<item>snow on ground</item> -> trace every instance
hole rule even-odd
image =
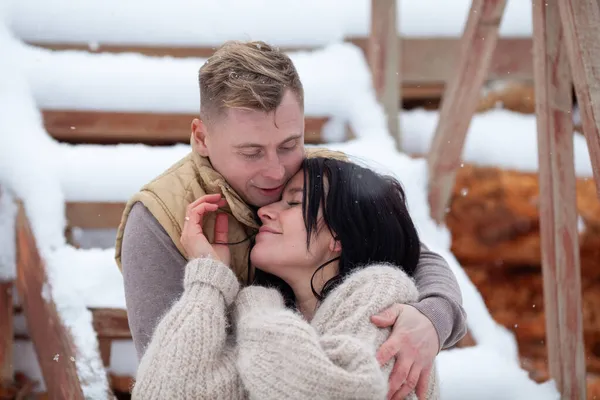
[[[17,207],[13,197],[7,190],[3,190],[0,186],[0,281],[11,282],[16,276],[16,266],[15,268],[16,256],[15,227],[15,220],[17,211]]]
[[[475,115],[471,122],[462,156],[464,162],[485,166],[497,166],[509,169],[532,172],[538,172],[537,134],[535,114],[522,114],[500,109],[494,109],[487,112]],[[400,120],[403,137],[403,147],[408,153],[426,154],[428,150],[434,135],[439,116],[437,111],[415,110],[402,113]],[[591,177],[593,173],[586,141],[582,134],[574,134],[574,158],[576,175],[580,177]]]
[[[75,43],[85,43],[94,48],[101,44],[119,43],[188,46],[216,46],[229,39],[249,40],[260,39],[278,45],[294,46],[323,45],[350,36],[366,36],[369,32],[371,0],[355,0],[341,3],[336,0],[308,0],[303,2],[274,0],[218,0],[172,0],[168,2],[135,0],[124,2],[117,0],[88,0],[84,2],[63,0],[6,0],[8,26],[24,41]],[[471,0],[454,0],[450,2],[435,0],[399,0],[397,18],[399,33],[408,36],[459,36],[462,32],[471,4]],[[522,0],[509,0],[500,30],[502,36],[531,36],[531,2]]]

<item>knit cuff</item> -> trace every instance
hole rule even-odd
[[[218,260],[210,258],[197,258],[189,261],[186,267],[185,272],[184,285],[186,289],[192,287],[195,283],[206,284],[214,287],[221,292],[225,300],[227,306],[231,305],[239,291],[240,285],[236,276],[232,270],[224,264]]]
[[[235,302],[235,308],[236,318],[237,318],[255,309],[266,308],[285,308],[283,297],[278,290],[261,286],[250,286],[241,290]]]
[[[426,298],[417,303],[410,304],[427,317],[432,323],[438,336],[439,346],[438,351],[446,347],[445,345],[453,329],[453,325],[454,321],[452,320],[453,312],[452,308],[449,303],[445,299],[438,297],[435,298],[431,297],[430,298]]]

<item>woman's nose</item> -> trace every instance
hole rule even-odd
[[[263,223],[270,220],[274,220],[276,217],[276,211],[273,203],[270,205],[264,206],[260,208],[259,207],[258,213],[257,211],[259,217]]]

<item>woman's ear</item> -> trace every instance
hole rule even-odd
[[[336,253],[340,253],[342,250],[341,242],[339,241],[337,236],[333,237],[332,236],[330,243],[329,248],[331,252]]]

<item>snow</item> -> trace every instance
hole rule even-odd
[[[114,248],[82,250],[66,245],[46,255],[45,259],[51,272],[52,292],[56,301],[57,292],[67,302],[74,300],[88,307],[95,308],[125,308],[125,303],[122,274],[117,267],[114,258]]]
[[[476,114],[471,122],[467,136],[462,158],[464,162],[484,166],[495,166],[527,172],[538,172],[537,132],[535,115],[516,113],[500,109],[494,109],[484,113]],[[423,154],[427,153],[434,135],[439,116],[438,111],[429,111],[419,109],[402,113],[401,128],[403,136],[403,147],[408,153]],[[586,141],[582,135],[576,133],[573,138],[574,150],[575,172],[578,177],[589,177],[593,176],[592,168]]]
[[[57,247],[64,243],[63,231],[65,223],[63,212],[64,199],[53,163],[55,144],[43,128],[41,116],[30,93],[30,87],[21,70],[21,66],[16,63],[17,57],[3,57],[0,66],[0,186],[8,187],[18,199],[22,199],[25,210],[32,224],[32,229],[40,247]],[[16,44],[0,23],[0,54],[14,54]]]
[[[321,46],[351,36],[367,36],[370,28],[370,0],[355,0],[341,4],[335,0],[308,0],[303,2],[272,0],[223,0],[218,2],[211,0],[172,0],[168,2],[135,0],[124,2],[117,0],[87,0],[83,2],[63,0],[7,0],[7,25],[24,41],[88,44],[91,49],[103,44],[121,44],[187,46],[216,46],[229,39],[248,40],[261,39],[280,46]],[[445,3],[436,0],[398,1],[397,21],[400,34],[412,37],[435,36],[458,36],[462,33],[470,8],[471,0],[455,0]],[[531,2],[521,0],[508,0],[500,31],[503,36],[531,36]]]
[[[15,222],[17,207],[13,197],[8,191],[0,189],[0,282],[4,281],[9,282],[15,279],[16,275],[16,252],[15,229]]]
[[[146,56],[138,54],[92,54],[82,51],[64,51],[56,52],[24,45],[19,52],[27,79],[30,83],[38,107],[45,109],[91,110],[172,113],[198,113],[200,105],[200,99],[197,81],[198,70],[207,60],[198,58],[176,59]],[[351,113],[351,105],[370,85],[370,74],[362,53],[357,47],[346,43],[337,43],[313,52],[299,51],[290,54],[303,83],[305,95],[305,114],[312,117],[317,116],[332,117],[324,135],[330,141],[344,139],[344,122],[351,118],[358,118]]]
[[[529,378],[524,370],[515,368],[514,363],[507,360],[492,349],[480,346],[444,351],[437,356],[437,364],[441,396],[443,400],[485,399],[490,400],[548,400],[561,398],[560,397],[552,380],[542,384],[537,384]]]
[[[132,340],[113,340],[111,344],[110,373],[120,376],[135,376],[137,370],[138,362],[137,354]]]

